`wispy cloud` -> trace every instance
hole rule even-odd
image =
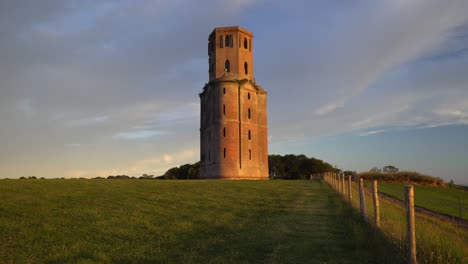
[[[215,26],[241,25],[254,32],[255,78],[268,92],[268,114],[270,142],[298,142],[306,138],[322,138],[326,136],[389,134],[400,128],[409,129],[467,123],[468,96],[467,83],[468,2],[463,0],[363,1],[300,1],[229,0],[212,1],[207,5],[194,1],[86,1],[77,5],[71,0],[43,0],[40,5],[25,1],[0,1],[0,31],[2,35],[0,70],[0,146],[0,172],[22,173],[22,157],[39,148],[45,157],[38,165],[30,165],[31,170],[54,167],[54,173],[66,176],[71,169],[65,164],[75,164],[76,175],[92,175],[96,173],[157,173],[181,162],[194,161],[198,158],[200,109],[198,94],[207,80],[207,36]],[[73,154],[73,162],[57,165],[49,155],[66,157]],[[117,163],[122,165],[114,171],[104,171]],[[53,146],[62,146],[62,153],[56,151]]]
[[[139,140],[151,138],[163,135],[164,134],[162,131],[154,130],[139,130],[135,131],[123,132],[116,133],[113,137],[117,139],[134,140]]]
[[[66,121],[66,125],[72,127],[76,127],[89,126],[101,124],[107,121],[108,121],[109,117],[104,115],[97,115],[99,116],[94,116],[82,118],[80,119],[70,120]]]
[[[366,136],[373,135],[385,132],[387,130],[380,129],[382,130],[375,130],[363,132],[358,135],[362,137]]]

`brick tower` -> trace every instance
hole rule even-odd
[[[203,91],[199,94],[201,102],[200,153],[201,157],[200,178],[243,179],[268,179],[268,152],[267,129],[267,112],[266,108],[267,94],[255,81],[253,73],[253,34],[240,26],[216,28],[209,36],[208,42],[209,68],[209,82],[204,86]]]

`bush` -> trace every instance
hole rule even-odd
[[[440,178],[422,174],[417,172],[405,171],[398,172],[394,173],[387,173],[379,171],[371,171],[367,172],[363,172],[358,174],[357,176],[362,178],[365,180],[376,180],[386,182],[400,182],[413,183],[417,184],[426,185],[445,186],[444,181]]]

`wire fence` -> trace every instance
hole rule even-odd
[[[397,251],[411,263],[468,263],[468,229],[461,223],[452,220],[448,217],[434,212],[430,213],[414,207],[414,201],[419,193],[414,194],[413,185],[401,186],[393,196],[382,195],[378,190],[380,184],[376,181],[363,183],[364,181],[329,172],[320,176],[354,208],[361,213],[365,221],[369,223],[378,232],[389,238],[398,250]],[[464,213],[463,208],[459,218],[463,222]],[[464,201],[459,201],[462,208]],[[403,201],[397,198],[404,197]],[[414,224],[411,228],[411,220]],[[362,184],[360,189],[360,180]]]

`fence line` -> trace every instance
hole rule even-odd
[[[415,221],[414,206],[414,193],[412,185],[408,185],[405,190],[408,190],[405,192],[406,216],[407,222],[406,220],[407,231],[406,233],[408,249],[407,248],[408,255],[407,260],[409,264],[417,264],[416,253]],[[352,207],[352,195],[353,189],[351,176],[348,176],[347,185],[347,191],[345,185],[345,175],[332,173],[325,173],[322,178],[334,189],[344,197],[348,196],[348,200]],[[378,183],[376,179],[372,183],[372,193],[371,191],[372,198],[374,227],[376,231],[380,230],[380,208],[378,190]],[[359,178],[358,192],[359,194],[359,207],[362,218],[366,222],[370,222],[367,213],[365,199],[365,191],[363,178]]]

